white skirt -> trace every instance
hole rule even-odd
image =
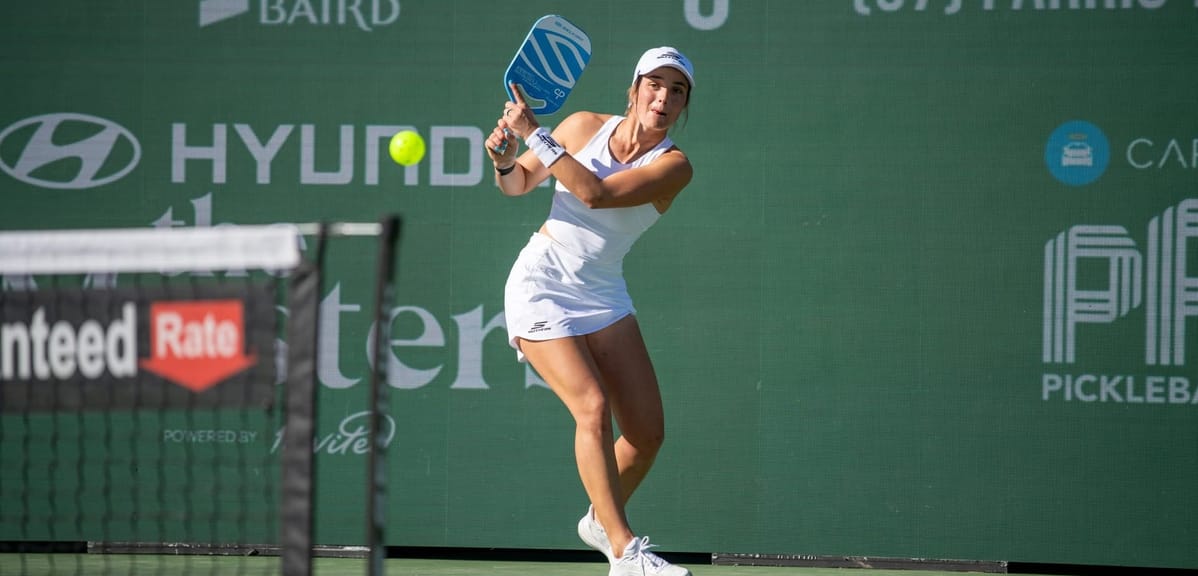
[[[585,260],[567,251],[563,246],[544,234],[534,233],[514,263],[505,286],[505,315],[509,344],[516,350],[518,362],[527,361],[520,349],[518,339],[539,341],[588,334],[598,331],[635,312],[623,278],[621,265]]]

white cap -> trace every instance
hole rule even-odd
[[[669,67],[679,70],[684,74],[693,89],[695,83],[692,63],[683,54],[673,47],[665,46],[647,50],[638,61],[633,77],[634,81],[641,76],[661,67]]]

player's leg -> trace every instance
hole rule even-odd
[[[539,374],[566,406],[576,423],[575,440],[575,456],[581,480],[598,518],[605,528],[614,550],[622,551],[633,536],[623,511],[623,500],[614,449],[614,436],[611,411],[601,375],[593,360],[585,339],[580,336],[540,341],[520,340],[521,350]]]
[[[658,452],[664,437],[664,418],[657,380],[635,317],[631,315],[600,331],[586,336],[587,344],[605,385],[614,415],[620,427],[621,435],[614,448],[625,502],[647,474]],[[692,576],[686,568],[670,564],[649,550],[648,538],[636,538],[626,544],[618,558],[613,559],[609,575],[626,576],[643,576],[647,574],[662,576]],[[613,539],[611,543],[612,550],[621,550],[621,545]]]
[[[641,483],[652,466],[664,439],[664,417],[658,381],[635,316],[629,315],[605,329],[587,336],[587,343],[605,384],[609,401],[621,434],[615,445],[615,454],[625,504]]]

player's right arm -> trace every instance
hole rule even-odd
[[[494,164],[495,171],[494,176],[496,184],[504,195],[517,196],[525,194],[532,190],[549,175],[549,171],[541,165],[534,155],[529,163],[525,158],[530,153],[526,151],[525,156],[517,157],[520,146],[520,139],[509,130],[505,130],[506,124],[501,118],[485,143],[485,148]],[[503,153],[497,153],[496,150],[506,143]]]
[[[495,178],[496,184],[506,196],[516,196],[527,194],[551,176],[550,170],[543,165],[534,152],[528,150],[517,156],[520,140],[515,131],[510,129],[511,124],[502,117],[486,142],[486,149],[496,168]],[[569,152],[573,153],[580,149],[602,125],[606,117],[590,112],[577,112],[567,117],[552,132],[554,138]],[[494,152],[505,140],[507,144],[503,154]],[[515,167],[512,171],[506,174],[500,174],[508,167]],[[520,111],[530,117],[532,112]]]

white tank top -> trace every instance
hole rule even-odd
[[[618,267],[637,239],[659,219],[660,215],[652,203],[630,207],[590,209],[568,191],[559,180],[556,184],[550,215],[545,225],[551,237],[575,255],[598,264]],[[602,179],[614,173],[649,164],[674,145],[668,137],[652,149],[628,164],[617,162],[610,153],[609,142],[612,133],[623,117],[613,115],[582,149],[572,155],[575,159]]]

